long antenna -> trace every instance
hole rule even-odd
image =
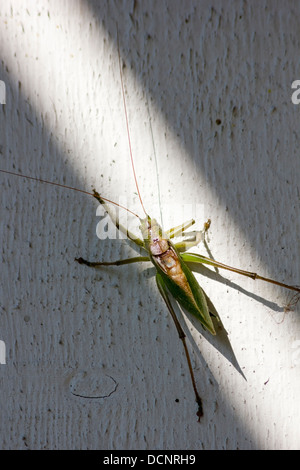
[[[133,158],[130,135],[128,118],[127,113],[126,103],[125,96],[123,80],[121,65],[120,50],[119,43],[119,39],[118,26],[117,29],[117,41],[118,51],[119,67],[121,83],[123,102],[125,114],[127,133],[128,137],[129,149],[134,178],[136,187],[141,205],[145,215],[147,215],[142,200],[138,185],[136,175],[133,159]]]
[[[159,180],[158,163],[156,151],[154,138],[153,134],[152,121],[149,105],[148,98],[147,99],[147,107],[150,129],[151,136],[153,149],[156,173],[157,186],[158,196],[158,200],[160,215],[161,226],[164,227],[162,211],[161,197],[160,184]]]
[[[94,194],[87,191],[66,185],[34,177],[14,172],[1,169],[0,168],[0,172],[3,173],[28,179],[42,183],[43,183],[56,186],[75,191],[83,193],[94,197]],[[120,208],[125,210],[133,215],[138,218],[139,218],[139,216],[124,206],[121,205],[100,195],[100,198],[107,202],[117,206]]]

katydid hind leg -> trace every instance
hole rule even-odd
[[[198,264],[207,264],[216,267],[231,271],[236,273],[250,278],[254,280],[260,280],[274,284],[284,288],[292,290],[300,293],[300,288],[297,286],[290,285],[274,280],[270,278],[264,277],[256,273],[229,266],[205,256],[194,253],[181,253],[181,257],[187,264],[191,263]]]
[[[156,276],[156,280],[159,291],[163,298],[169,310],[176,327],[179,337],[182,341],[187,361],[191,379],[195,396],[196,402],[198,406],[197,416],[200,423],[200,419],[203,415],[202,400],[198,392],[194,375],[193,371],[190,357],[186,342],[186,336],[179,322],[175,312],[171,304],[169,297],[168,292],[161,275],[157,273]]]

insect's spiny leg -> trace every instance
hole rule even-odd
[[[139,256],[138,257],[134,257],[126,259],[114,261],[115,262],[91,262],[82,258],[83,257],[77,258],[74,259],[80,264],[83,264],[89,267],[108,266],[117,266],[134,263],[137,262],[143,262],[150,261],[150,258],[146,256],[145,257]]]
[[[186,336],[181,326],[174,310],[172,306],[165,286],[161,276],[157,272],[156,276],[156,280],[158,288],[168,308],[176,327],[179,337],[182,341],[184,348],[189,370],[191,378],[196,400],[198,407],[197,415],[198,417],[198,422],[200,422],[200,419],[203,415],[202,401],[197,389],[196,384],[189,353],[186,343]]]
[[[197,405],[198,405],[198,409],[197,414],[198,418],[198,422],[200,422],[200,418],[204,415],[203,414],[202,400],[199,394],[197,389],[194,375],[190,358],[189,352],[187,347],[185,338],[186,338],[185,334],[183,332],[184,336],[183,337],[179,336],[182,341],[184,348],[188,364],[190,374],[194,391]]]

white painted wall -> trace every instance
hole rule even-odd
[[[143,200],[150,215],[154,215],[159,200],[153,144],[156,152],[163,213],[176,214],[183,204],[194,204],[192,211],[199,213],[199,228],[209,216],[212,220],[209,246],[215,259],[290,283],[299,285],[299,107],[291,103],[291,82],[299,78],[299,3],[274,1],[139,1],[133,2],[78,0],[58,1],[2,0],[0,11],[0,79],[6,84],[6,104],[0,107],[0,168],[89,190],[93,187],[115,201],[121,194],[125,205],[140,211],[130,165],[117,57],[116,27],[118,23],[122,59],[127,63],[124,72],[133,151]],[[203,399],[205,416],[199,425],[195,417],[196,408],[182,348],[167,310],[157,293],[152,268],[138,265],[94,271],[75,264],[74,257],[113,260],[136,253],[124,241],[99,241],[95,234],[97,204],[88,196],[6,175],[0,174],[2,207],[0,227],[2,256],[1,283],[0,337],[6,347],[6,364],[0,364],[1,449],[299,449],[300,336],[299,309],[284,316],[282,308],[290,294],[279,288],[225,273],[198,277],[222,319],[230,340],[203,338],[201,326],[188,322],[196,378]],[[108,396],[101,399],[80,398],[74,394]],[[229,352],[231,343],[239,368]],[[149,113],[153,130],[152,142]]]

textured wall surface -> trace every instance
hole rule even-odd
[[[137,175],[144,203],[150,216],[157,214],[159,201],[165,226],[196,216],[199,229],[210,216],[209,249],[217,260],[292,284],[300,284],[299,259],[299,180],[299,107],[291,102],[291,82],[300,78],[299,61],[300,40],[299,29],[300,4],[296,1],[149,1],[37,0],[0,1],[0,78],[6,85],[6,103],[0,106],[0,168],[84,189],[97,188],[101,194],[142,214],[132,175],[121,92],[116,36],[118,26],[131,137]],[[195,403],[184,354],[174,326],[156,288],[153,268],[145,264],[93,270],[73,262],[76,256],[107,261],[132,256],[136,251],[123,240],[99,240],[96,236],[96,201],[84,194],[0,173],[1,197],[1,274],[0,339],[6,345],[6,364],[0,364],[0,448],[11,449],[299,449],[300,339],[299,309],[284,315],[283,308],[292,294],[279,287],[220,271],[199,269],[197,277],[213,303],[226,329],[215,339],[204,333],[200,325],[186,317],[186,327],[196,379],[204,403],[204,418],[197,424]],[[207,255],[204,245],[197,249]]]

